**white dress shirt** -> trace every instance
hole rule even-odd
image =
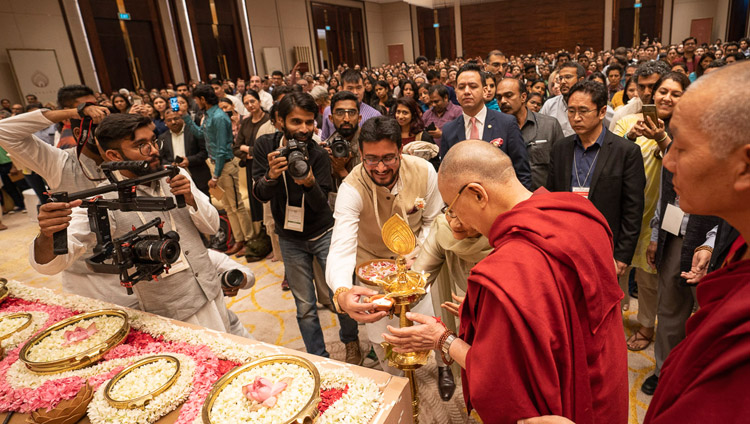
[[[484,129],[484,125],[486,121],[487,109],[484,105],[481,110],[475,115],[476,120],[476,124],[478,132],[478,139],[481,140],[483,136]],[[472,126],[471,119],[472,117],[468,115],[464,111],[463,115],[465,123],[465,131],[466,141],[471,139]]]
[[[182,129],[179,133],[175,133],[170,130],[172,141],[173,158],[176,158],[178,156],[185,158],[186,156],[186,152],[184,138],[185,126],[183,125]]]
[[[264,90],[259,90],[258,93],[260,98],[261,106],[268,113],[273,105],[273,99],[271,94]]]

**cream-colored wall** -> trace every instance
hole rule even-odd
[[[386,53],[384,61],[387,61],[387,46],[394,44],[404,44],[404,58],[406,62],[413,62],[415,57],[413,45],[412,23],[410,13],[410,4],[403,2],[390,3],[382,4],[382,16],[386,18],[382,20],[383,26],[383,45]],[[373,60],[373,65],[381,65]]]
[[[718,38],[724,40],[727,28],[727,22],[729,7],[729,0],[673,0],[674,6],[671,22],[672,22],[671,43],[679,43],[690,34],[690,28],[692,19],[713,18],[713,24],[711,42]]]
[[[382,5],[377,3],[365,2],[364,4],[370,56],[369,55],[370,64],[375,67],[387,62],[388,58],[387,46],[384,41],[384,35],[383,20]]]
[[[21,101],[16,84],[14,80],[6,49],[55,49],[65,85],[80,83],[80,79],[74,56],[61,10],[57,0],[0,0],[0,97],[10,99],[15,103]]]

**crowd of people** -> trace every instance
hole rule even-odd
[[[11,212],[23,212],[23,181],[38,194],[40,235],[34,239],[29,262],[41,273],[62,273],[65,290],[248,337],[237,317],[224,306],[223,296],[237,293],[222,287],[217,266],[230,256],[284,261],[283,289],[293,292],[299,329],[308,353],[328,357],[318,314],[318,302],[336,312],[348,363],[361,364],[368,354],[388,373],[402,374],[389,364],[380,342],[389,342],[397,352],[435,349],[440,397],[449,401],[456,387],[450,364],[460,364],[465,401],[486,422],[626,422],[628,399],[627,350],[640,351],[655,343],[656,369],[639,389],[654,397],[646,422],[733,422],[749,406],[736,400],[750,367],[747,229],[750,198],[750,145],[746,137],[750,73],[748,40],[700,45],[691,36],[676,46],[647,41],[640,46],[596,52],[590,48],[514,56],[493,49],[485,58],[429,60],[421,56],[414,62],[371,67],[343,65],[315,74],[294,69],[246,79],[179,82],[160,89],[99,93],[80,85],[60,88],[57,105],[41,105],[29,94],[26,107],[2,100],[0,127],[0,169]],[[157,285],[135,284],[135,296],[126,296],[115,275],[92,274],[83,263],[97,245],[80,202],[47,202],[46,193],[95,187],[102,179],[101,162],[146,160],[152,172],[168,164],[180,168],[180,175],[137,189],[139,196],[184,195],[188,207],[165,212],[111,214],[113,237],[156,216],[178,230],[183,253],[179,266]],[[416,235],[419,247],[406,258],[412,270],[429,272],[432,288],[409,316],[420,325],[403,330],[369,299],[377,292],[356,282],[355,268],[364,261],[395,258],[381,238],[381,226],[394,214],[400,215]],[[209,239],[219,231],[217,204],[226,213],[231,243],[213,246]],[[626,339],[621,316],[636,296],[638,327]],[[55,254],[52,234],[68,228],[68,254]],[[360,351],[358,322],[374,346],[371,353]],[[711,407],[699,407],[706,395],[712,399]],[[247,270],[244,289],[255,280]],[[121,170],[124,179],[138,174]]]

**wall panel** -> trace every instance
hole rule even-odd
[[[461,13],[463,48],[467,57],[484,56],[493,49],[499,49],[509,55],[563,49],[574,50],[576,43],[599,50],[603,48],[604,30],[604,1],[578,0],[568,0],[562,6],[559,0],[528,0],[523,2],[502,1],[461,6]]]

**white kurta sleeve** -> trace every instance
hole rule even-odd
[[[326,280],[330,289],[334,292],[339,288],[344,287],[348,288],[352,287],[352,278],[356,264],[358,237],[358,230],[363,201],[356,189],[345,182],[340,185],[336,201],[334,215],[335,220],[329,252],[326,263]]]

